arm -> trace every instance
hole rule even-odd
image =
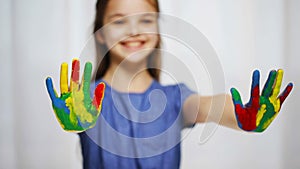
[[[246,131],[263,132],[270,124],[275,118],[278,114],[280,110],[283,103],[293,88],[293,84],[289,83],[283,92],[279,95],[283,74],[283,70],[279,69],[278,71],[271,71],[263,89],[260,95],[259,84],[259,71],[254,71],[252,79],[251,96],[249,101],[247,104],[243,105],[239,92],[234,88],[231,89],[232,98],[228,95],[220,95],[204,97],[195,95],[188,98],[184,104],[183,109],[185,121],[188,123],[200,122],[214,122],[232,128],[237,129],[239,128]],[[217,112],[223,112],[222,118],[217,118],[221,115]],[[206,120],[209,114],[212,120],[208,121]],[[218,104],[212,105],[212,100],[217,100],[213,102]]]
[[[192,95],[186,100],[183,106],[183,110],[185,122],[188,124],[200,123],[209,122],[213,122],[230,128],[239,130],[238,123],[237,123],[234,111],[234,104],[233,104],[231,96],[227,94],[218,94],[220,95],[208,96]],[[215,100],[214,104],[219,110],[217,110],[212,107],[213,103],[212,100]],[[220,110],[223,112],[220,114],[213,111],[218,111]],[[207,119],[210,112],[211,114],[211,118]],[[223,110],[222,110],[223,104],[224,106]],[[220,119],[221,114],[222,115],[222,116]]]

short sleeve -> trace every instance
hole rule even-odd
[[[185,101],[190,95],[195,94],[197,93],[188,88],[185,84],[181,83],[180,82],[179,87],[181,99],[181,109]]]
[[[189,88],[189,87],[182,83],[180,83],[179,85],[178,83],[180,97],[181,99],[179,103],[178,104],[182,118],[182,128],[189,128],[194,127],[195,124],[192,124],[186,125],[184,121],[182,109],[183,109],[183,106],[185,102],[188,97],[194,94],[198,94],[197,93]]]

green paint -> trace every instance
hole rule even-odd
[[[91,108],[92,104],[90,96],[90,85],[92,69],[92,64],[89,62],[87,62],[85,66],[84,72],[83,87],[83,92],[84,98],[83,96],[84,105],[88,111]]]
[[[260,105],[261,105],[265,104],[266,106],[266,111],[263,116],[260,122],[255,131],[260,132],[264,131],[268,126],[269,126],[270,122],[269,120],[273,119],[274,115],[276,114],[274,109],[274,105],[270,102],[269,98],[268,98],[261,96],[260,99]],[[269,123],[267,126],[266,123]]]
[[[267,97],[271,95],[273,88],[274,80],[275,82],[277,72],[275,71],[271,71],[267,81],[266,83],[267,87],[266,85],[263,91],[262,96],[263,96]]]
[[[53,87],[51,79],[49,79],[46,83],[49,95],[52,100],[52,105],[56,116],[62,128],[67,131],[72,131],[79,132],[84,131],[95,126],[97,120],[101,110],[100,111],[101,106],[100,104],[98,108],[94,106],[93,101],[90,96],[90,85],[92,68],[92,64],[89,62],[86,63],[84,73],[82,85],[78,84],[71,79],[71,84],[77,84],[75,85],[81,88],[79,90],[75,86],[74,89],[69,89],[72,91],[64,91],[59,98]],[[103,100],[104,95],[99,96],[94,98],[95,99]],[[65,74],[61,74],[61,78],[65,78]],[[102,87],[103,93],[106,87]],[[65,85],[63,82],[61,85]],[[78,71],[80,70],[75,70]]]
[[[242,102],[239,92],[234,88],[232,88],[231,91],[233,99],[236,105],[237,104],[242,104]]]
[[[79,124],[75,124],[71,121],[75,121],[73,120],[71,120],[73,114],[73,118],[77,116],[74,116],[74,112],[72,111],[70,111],[70,116],[67,112],[66,113],[64,108],[59,108],[54,105],[53,104],[53,108],[55,112],[57,118],[62,126],[64,130],[71,131],[83,131],[84,129],[80,126],[77,125]],[[64,101],[71,97],[72,94],[69,91],[68,93],[64,93],[62,94],[60,99]]]

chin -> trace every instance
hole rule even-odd
[[[139,63],[146,62],[148,57],[148,56],[137,54],[132,54],[128,56],[122,61],[126,62],[135,63]]]

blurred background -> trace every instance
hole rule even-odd
[[[199,144],[202,125],[198,125],[193,128],[182,132],[190,132],[182,144],[182,161],[181,168],[186,169],[208,168],[213,169],[263,169],[267,168],[280,169],[300,169],[300,133],[299,112],[300,90],[298,86],[300,82],[300,9],[300,0],[294,0],[192,0],[186,1],[160,0],[161,12],[179,17],[197,27],[208,39],[216,51],[224,71],[226,88],[229,93],[230,86],[235,86],[241,91],[244,101],[248,100],[252,70],[257,69],[261,71],[261,85],[265,80],[270,69],[284,68],[285,72],[283,83],[284,87],[289,81],[294,82],[294,90],[285,103],[280,113],[269,128],[263,134],[255,134],[236,131],[222,127],[218,128],[212,137],[205,143]],[[53,77],[58,88],[60,62],[70,62],[73,57],[79,57],[81,51],[92,32],[92,24],[94,17],[95,0],[49,0],[0,0],[0,7],[0,77],[1,81],[0,94],[0,169],[40,169],[65,168],[80,169],[82,162],[78,135],[64,132],[60,127],[54,115],[44,82],[47,76]],[[172,45],[167,47],[172,50]]]

